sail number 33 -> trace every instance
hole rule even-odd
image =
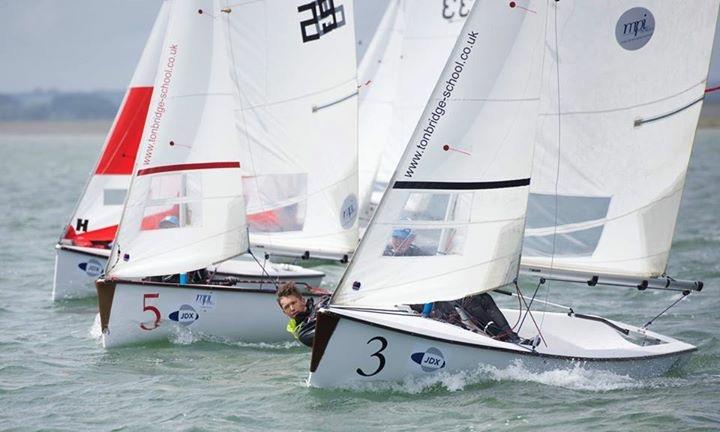
[[[444,19],[451,20],[456,17],[465,18],[469,13],[470,9],[472,5],[472,0],[443,0],[443,8],[442,15]]]

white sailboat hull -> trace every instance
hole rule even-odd
[[[56,245],[56,255],[52,297],[53,301],[65,299],[92,297],[96,295],[95,282],[103,273],[111,250],[61,245]],[[323,272],[289,264],[280,264],[269,262],[263,263],[268,274],[264,276],[256,262],[251,258],[245,259],[241,258],[220,263],[217,267],[216,277],[226,277],[231,276],[244,280],[255,281],[269,278],[283,282],[290,280],[315,287],[319,286],[325,275]]]
[[[265,283],[245,284],[231,287],[211,285],[182,285],[167,283],[120,281],[110,283],[99,279],[97,288],[102,332],[102,343],[105,349],[147,342],[169,340],[184,334],[199,338],[229,342],[268,343],[292,341],[292,336],[286,331],[287,319],[277,305],[274,285]]]
[[[309,381],[310,386],[325,388],[353,386],[372,381],[396,381],[435,374],[474,371],[486,366],[503,369],[520,364],[527,370],[533,372],[569,369],[579,367],[641,378],[662,375],[685,360],[696,347],[649,331],[645,334],[656,341],[654,345],[642,346],[630,341],[607,323],[574,317],[559,313],[546,313],[542,329],[547,346],[541,342],[534,353],[530,347],[497,341],[452,325],[412,315],[362,310],[332,308],[321,312],[317,328]],[[519,335],[532,338],[536,332],[531,322],[526,322]],[[637,327],[607,321],[641,337]],[[517,317],[517,311],[502,310],[512,324]]]

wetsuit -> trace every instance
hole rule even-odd
[[[491,296],[485,293],[475,295],[466,297],[458,300],[448,301],[438,301],[433,303],[433,309],[430,315],[431,318],[439,320],[463,327],[467,327],[457,310],[459,309],[465,312],[473,325],[492,337],[502,341],[517,342],[520,340],[516,333],[512,331],[512,329],[504,316],[495,303]],[[419,312],[423,309],[423,305],[413,305],[412,308]]]
[[[314,338],[316,323],[316,314],[319,309],[327,304],[329,300],[329,295],[321,298],[316,306],[313,298],[309,298],[306,302],[306,309],[304,312],[298,313],[295,317],[290,319],[287,325],[286,330],[291,333],[296,340],[309,347],[312,347]]]

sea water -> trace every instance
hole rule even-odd
[[[205,341],[190,333],[179,333],[162,343],[105,351],[98,342],[95,299],[51,303],[54,245],[73,208],[102,145],[102,135],[36,135],[0,136],[0,199],[0,430],[243,430],[316,431],[419,430],[450,431],[514,430],[593,431],[720,430],[720,203],[720,130],[701,130],[697,135],[669,265],[669,274],[679,278],[696,278],[706,281],[702,293],[691,295],[652,324],[651,329],[696,345],[698,349],[686,366],[660,378],[644,380],[582,369],[531,373],[519,363],[502,370],[488,368],[345,390],[313,390],[306,386],[310,352],[297,344],[246,344]],[[632,324],[642,324],[680,297],[675,293],[553,283],[538,296],[572,306],[577,312],[598,314]],[[319,266],[328,274],[326,284],[331,287],[343,271],[340,265]],[[515,300],[495,296],[502,306],[516,307]]]

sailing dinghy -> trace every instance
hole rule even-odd
[[[53,301],[62,299],[95,296],[95,280],[104,272],[110,252],[110,246],[115,237],[127,189],[129,185],[150,102],[162,44],[167,25],[168,9],[167,4],[163,2],[130,84],[107,138],[99,159],[70,220],[57,244],[52,297]],[[266,262],[263,269],[251,258],[239,258],[221,263],[209,270],[219,278],[230,277],[252,281],[272,279],[277,282],[292,280],[318,287],[325,273],[295,265]],[[162,214],[155,218],[159,221],[168,215]]]
[[[475,370],[483,365],[501,369],[519,363],[532,372],[581,367],[640,377],[660,375],[682,362],[696,347],[646,329],[598,317],[572,313],[545,313],[541,327],[525,326],[515,330],[531,344],[497,341],[482,332],[424,317],[406,306],[447,301],[515,285],[519,270],[541,87],[544,53],[545,73],[559,57],[561,66],[552,79],[563,84],[563,60],[587,73],[598,74],[598,89],[585,88],[586,81],[572,77],[556,95],[595,90],[595,95],[621,95],[634,92],[632,77],[640,75],[665,93],[667,82],[653,82],[653,76],[666,71],[660,64],[637,62],[656,66],[627,70],[624,66],[633,55],[643,56],[642,40],[663,44],[675,41],[679,47],[699,49],[700,65],[694,69],[698,84],[705,79],[718,1],[690,5],[649,2],[648,10],[625,1],[594,6],[579,2],[513,1],[477,0],[421,119],[371,223],[328,307],[319,313],[308,384],[319,387],[339,387],[374,381],[398,381],[407,377]],[[393,256],[384,252],[395,230],[413,232],[415,245],[426,252],[412,256]],[[627,81],[610,90],[601,85],[604,69],[594,70],[603,61],[627,72]],[[656,112],[648,103],[644,110],[616,110],[631,125],[653,117],[642,113]],[[562,106],[561,122],[556,115],[553,125],[562,124],[566,116],[583,116],[582,106]],[[409,204],[423,196],[437,204],[418,214]],[[591,135],[608,123],[598,121],[592,126],[577,123],[574,132]],[[502,310],[510,323],[528,316],[529,310]],[[579,49],[572,52],[557,51],[557,37]],[[663,131],[692,142],[692,132]],[[586,50],[611,42],[615,44],[590,56]],[[690,37],[687,23],[700,24]],[[702,87],[695,87],[694,96],[702,99]],[[652,8],[653,25],[644,13]],[[442,117],[431,124],[433,111]],[[696,116],[693,111],[679,116]]]
[[[333,91],[321,92],[311,74],[333,62],[331,58],[355,59],[351,1],[345,1],[338,15],[325,15],[318,26],[303,24],[308,11],[282,2],[254,2],[234,5],[221,0],[176,1],[168,1],[169,15],[155,86],[161,90],[153,94],[136,166],[119,229],[106,270],[106,277],[97,281],[97,287],[103,346],[108,347],[162,339],[184,330],[209,338],[228,341],[273,342],[293,340],[286,330],[286,318],[276,304],[274,284],[235,284],[233,280],[208,283],[184,283],[183,275],[247,252],[249,223],[271,224],[281,219],[269,214],[246,218],[246,203],[257,199],[243,188],[256,173],[243,165],[249,159],[247,141],[285,131],[273,125],[292,105],[333,104],[325,109],[308,112],[321,118],[304,118],[311,125],[324,120],[347,124],[334,113],[355,116],[354,81],[336,83]],[[310,85],[291,88],[296,93],[289,100],[251,99],[262,91],[283,91],[283,83],[301,85],[287,76],[287,68],[304,60],[308,37],[315,54],[306,58],[314,66],[294,73],[300,81],[305,77]],[[146,223],[148,216],[170,211],[177,213],[177,225],[165,227]],[[318,135],[295,128],[292,133],[303,133],[327,145],[343,146],[333,135]],[[343,189],[330,187],[316,192],[310,184],[306,188],[322,198],[329,196],[342,200],[335,193]],[[245,74],[259,80],[256,87],[242,87]],[[179,275],[181,283],[156,281],[162,275]],[[335,100],[334,95],[352,89],[349,99]],[[237,49],[258,50],[255,57],[242,55]],[[278,169],[278,184],[289,173]],[[345,183],[353,183],[351,172]],[[343,57],[335,51],[343,47]]]

